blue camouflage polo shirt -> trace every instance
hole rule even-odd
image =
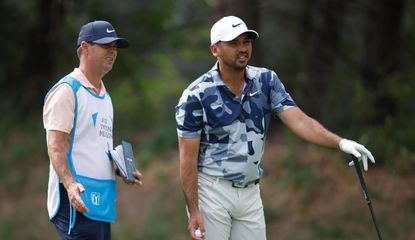
[[[188,86],[184,91],[176,108],[176,119],[178,136],[185,138],[201,138],[198,162],[198,170],[208,175],[229,180],[237,184],[249,184],[260,178],[263,172],[263,157],[266,135],[269,125],[271,113],[275,115],[297,105],[292,98],[286,91],[282,83],[274,72],[265,68],[261,68],[250,66],[246,66],[246,78],[243,92],[241,97],[234,95],[221,79],[216,63],[213,68]]]

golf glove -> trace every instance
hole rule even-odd
[[[376,163],[373,156],[369,150],[367,149],[362,145],[354,141],[345,139],[342,139],[339,143],[339,148],[344,152],[352,155],[359,159],[358,160],[363,162],[363,166],[365,171],[369,170],[368,169],[368,158],[370,159],[372,163]],[[349,161],[349,166],[354,166],[353,161],[351,161],[350,163]]]

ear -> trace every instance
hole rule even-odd
[[[212,44],[210,47],[212,55],[215,57],[218,57],[218,48],[217,44]]]
[[[84,50],[86,50],[89,46],[89,45],[86,41],[82,41],[80,47]]]

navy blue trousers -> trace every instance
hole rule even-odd
[[[76,222],[74,227],[71,231],[70,235],[68,235],[70,214],[70,205],[66,189],[60,183],[60,205],[57,213],[55,217],[51,220],[54,224],[61,239],[64,240],[71,240],[75,239],[80,240],[111,240],[111,224],[107,222],[98,221],[87,218],[85,215],[79,212],[76,212]]]

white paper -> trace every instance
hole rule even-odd
[[[127,173],[125,164],[123,150],[122,145],[118,145],[115,149],[110,151],[110,152],[112,159],[118,168],[120,172],[123,177],[127,177]]]

